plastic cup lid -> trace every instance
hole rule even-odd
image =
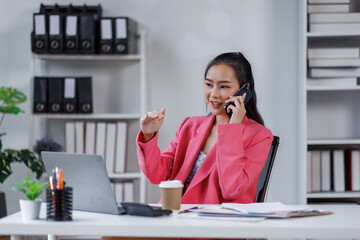
[[[181,188],[183,187],[183,183],[179,180],[170,180],[166,181],[162,181],[159,185],[160,188]]]

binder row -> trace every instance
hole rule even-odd
[[[331,192],[360,191],[360,149],[336,149],[332,150],[328,149],[314,150],[309,150],[307,160],[307,184],[308,192]]]
[[[91,121],[69,121],[65,123],[65,148],[67,153],[76,153],[97,154],[103,156],[108,174],[118,173],[122,173],[126,172],[127,136],[127,122],[119,121],[113,122]]]
[[[92,77],[34,77],[33,112],[36,113],[93,113],[92,87]]]
[[[134,182],[124,182],[118,183],[111,183],[112,187],[115,197],[116,202],[119,203],[123,201],[126,202],[131,202],[135,201],[135,186]]]
[[[69,6],[49,5],[41,5],[39,12],[33,14],[33,30],[31,34],[31,40],[32,52],[42,54],[46,53],[57,54],[61,54],[65,53],[72,54],[137,54],[137,23],[133,20],[127,17],[110,17],[102,18],[102,9],[100,5],[96,6],[74,6],[70,4]]]

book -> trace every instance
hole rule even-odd
[[[115,160],[115,156],[116,136],[116,123],[107,123],[106,126],[106,141],[105,156],[105,160],[106,168],[108,173],[114,173]]]
[[[320,59],[339,58],[359,58],[360,56],[360,48],[309,48],[308,51],[308,59]]]
[[[331,176],[330,159],[330,150],[322,150],[321,153],[321,191],[324,192],[329,192],[331,189]]]
[[[344,12],[348,12],[350,11],[350,7],[349,4],[325,4],[313,5],[309,4],[308,7],[308,13],[329,13]]]
[[[134,183],[132,182],[124,182],[123,185],[124,190],[124,194],[123,197],[125,202],[133,202],[134,200]]]
[[[75,132],[76,146],[76,153],[80,153],[80,154],[84,153],[84,123],[82,121],[79,121],[75,122]]]
[[[95,153],[102,156],[105,162],[105,150],[106,132],[106,123],[104,122],[97,122],[96,125],[96,148]]]
[[[360,77],[360,68],[313,68],[309,69],[309,77],[314,78],[337,78],[356,77]]]
[[[307,86],[310,87],[336,87],[340,88],[349,87],[355,87],[360,86],[360,78],[308,78],[307,81]]]
[[[312,192],[320,192],[321,190],[321,154],[320,150],[312,150],[312,160],[311,158],[312,164],[312,186]]]
[[[312,33],[327,33],[346,34],[356,34],[360,33],[360,23],[331,23],[327,24],[323,23],[310,23],[309,26],[309,31]]]
[[[66,152],[69,153],[75,153],[75,123],[73,122],[66,122],[65,125],[65,140]]]
[[[309,67],[360,67],[360,58],[350,58],[346,59],[338,58],[331,58],[327,59],[309,59]]]
[[[312,168],[311,161],[312,155],[312,151],[308,150],[307,153],[307,192],[310,193],[312,192]]]
[[[115,172],[118,173],[125,172],[126,166],[126,159],[127,139],[127,122],[117,122],[116,142],[116,146],[115,165]]]
[[[124,190],[123,185],[122,183],[114,183],[114,191],[116,202],[119,203],[123,201]]]
[[[352,169],[351,167],[352,174],[351,172],[352,180],[352,190],[355,191],[360,191],[360,151],[358,150],[352,150],[351,153],[351,163]]]
[[[356,12],[353,12],[349,13],[317,13],[309,14],[309,23],[355,23],[360,22],[360,13]]]
[[[337,192],[344,192],[345,190],[345,175],[344,156],[344,150],[334,150],[333,153],[333,173],[334,191]]]
[[[96,123],[94,122],[85,122],[85,153],[88,154],[95,154],[95,147],[96,129]]]

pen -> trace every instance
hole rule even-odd
[[[57,181],[55,169],[53,169],[53,179],[54,189],[57,189],[56,182],[57,184]]]
[[[194,207],[180,211],[179,214],[191,212],[191,210],[199,209],[200,208],[196,206]]]

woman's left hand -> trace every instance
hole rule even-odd
[[[246,114],[246,111],[244,102],[246,95],[246,93],[241,96],[230,96],[230,98],[224,102],[227,103],[232,102],[236,105],[230,105],[227,109],[228,112],[232,111],[232,115],[230,119],[230,123],[241,123],[242,120]]]

